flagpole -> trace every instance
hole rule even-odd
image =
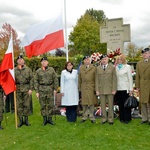
[[[17,123],[18,125],[17,118],[17,109],[16,96],[16,91],[14,91],[14,101],[15,113],[15,120],[16,130],[18,128]]]
[[[14,91],[15,125],[16,126],[16,130],[19,127],[17,125],[19,123],[17,122],[17,103],[16,103],[16,91]],[[14,70],[14,72],[13,72],[13,76],[15,80],[15,70],[14,70],[14,49],[12,53],[12,57],[13,59],[12,59],[13,60],[13,70]],[[11,40],[12,40],[12,43],[13,43],[13,36],[11,31],[11,37],[12,39]],[[12,45],[13,45],[13,44]]]
[[[67,23],[66,10],[66,0],[64,0],[64,13],[65,27],[65,41],[66,55],[66,61],[68,61],[68,45],[67,32]]]

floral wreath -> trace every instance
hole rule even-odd
[[[110,50],[108,54],[109,60],[110,62],[114,64],[116,60],[116,57],[122,54],[120,51],[120,48],[119,48],[117,49],[115,50],[117,51]],[[100,61],[100,57],[103,55],[98,52],[97,53],[93,53],[91,56],[91,62],[96,63],[99,61]]]
[[[116,57],[121,55],[123,53],[120,52],[120,48],[116,49],[116,51],[110,50],[109,54],[108,52],[109,61],[113,63],[114,64],[115,64],[116,58]]]

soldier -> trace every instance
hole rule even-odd
[[[111,64],[108,63],[108,56],[104,54],[100,57],[101,61],[101,66],[99,66],[97,67],[96,80],[96,94],[99,95],[100,95],[101,106],[102,110],[102,124],[104,124],[108,121],[110,125],[113,125],[114,121],[113,104],[114,95],[115,95],[117,88],[117,80],[115,67]],[[108,116],[107,118],[106,108],[106,104],[108,101],[108,108],[109,106],[108,112]]]
[[[35,89],[37,98],[39,99],[40,107],[41,105],[41,114],[43,117],[43,125],[46,125],[48,123],[52,125],[54,125],[54,122],[52,120],[53,109],[54,101],[54,96],[58,87],[58,80],[57,75],[55,71],[52,67],[48,67],[48,61],[47,57],[44,57],[41,59],[41,63],[42,67],[37,70],[35,75],[34,82]]]
[[[94,110],[94,106],[97,102],[97,100],[95,90],[95,81],[96,67],[91,64],[91,60],[89,56],[84,56],[83,60],[84,62],[84,64],[80,67],[79,72],[79,81],[78,79],[79,92],[81,92],[81,101],[83,109],[83,113],[81,122],[83,123],[84,122],[88,119],[88,115],[92,123],[95,123]]]
[[[1,125],[1,123],[3,119],[4,106],[3,95],[3,90],[0,84],[0,130],[4,129],[3,128]]]
[[[16,61],[17,61],[18,66],[16,67],[15,68],[15,73],[16,89],[17,106],[17,108],[18,116],[20,121],[18,125],[18,127],[21,127],[24,123],[26,126],[30,126],[30,123],[28,121],[28,117],[30,114],[30,102],[32,94],[33,86],[33,75],[31,69],[25,65],[25,61],[21,54],[20,56],[18,56]],[[23,121],[23,117],[24,115],[24,119]]]
[[[143,60],[141,60],[137,63],[136,68],[136,80],[135,84],[140,96],[141,109],[142,119],[141,124],[144,124],[148,122],[150,126],[150,83],[149,85],[150,81],[150,49],[148,48],[146,48],[142,50],[142,54]]]

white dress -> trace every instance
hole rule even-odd
[[[79,98],[78,87],[78,75],[77,70],[73,69],[72,72],[73,73],[68,72],[67,70],[63,70],[61,73],[61,80],[60,85],[61,93],[64,93],[64,97],[63,95],[62,98],[61,105],[68,106],[78,105]]]

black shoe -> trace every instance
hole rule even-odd
[[[51,117],[48,117],[48,119],[47,123],[51,124],[52,125],[56,124],[53,122]]]
[[[43,124],[41,125],[45,126],[47,123],[47,117],[45,116],[43,116]]]
[[[150,126],[150,121],[149,124]]]
[[[119,121],[122,123],[124,123],[124,121],[122,120]]]
[[[23,116],[22,118],[21,116],[20,121],[18,125],[18,127],[20,127],[24,124],[23,121]]]
[[[82,118],[81,123],[83,123],[87,120],[83,120]]]
[[[96,123],[96,121],[95,120],[91,120],[91,123]]]
[[[109,125],[113,125],[114,123],[113,122],[109,122]]]
[[[53,125],[55,124],[52,120],[47,122],[50,124]]]
[[[149,121],[141,121],[141,124],[144,124],[148,122]]]
[[[130,122],[128,121],[124,121],[125,124],[128,124]]]
[[[11,113],[14,114],[14,110],[11,110]]]
[[[27,126],[30,126],[30,123],[28,122],[28,118],[29,117],[25,116],[25,123],[23,123]]]
[[[4,127],[0,126],[0,130],[3,130],[3,128]]]
[[[105,122],[101,122],[101,124],[104,124],[108,121],[103,121]]]

